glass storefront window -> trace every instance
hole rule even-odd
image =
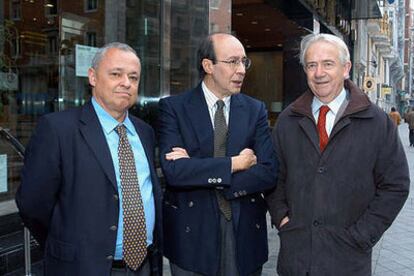
[[[155,126],[157,104],[160,97],[179,93],[196,85],[199,81],[196,56],[197,49],[201,39],[211,31],[230,31],[231,7],[231,0],[220,1],[188,0],[167,1],[161,0],[78,0],[70,1],[48,0],[0,0],[0,127],[6,129],[24,145],[27,145],[40,115],[83,105],[90,99],[91,95],[87,74],[91,58],[98,47],[113,41],[125,42],[136,50],[141,59],[142,71],[138,102],[130,111]],[[20,173],[23,162],[6,142],[0,140],[0,209],[10,213],[17,213],[13,197],[20,182]],[[4,267],[0,266],[0,275],[4,271]],[[225,17],[221,8],[225,5]]]

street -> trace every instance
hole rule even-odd
[[[373,276],[410,276],[414,275],[414,197],[413,193],[414,183],[414,147],[409,147],[408,132],[408,125],[404,123],[399,126],[400,137],[406,152],[410,170],[411,188],[409,197],[400,213],[392,225],[385,233],[380,241],[378,242],[373,251],[372,266]],[[269,259],[263,268],[262,276],[276,276],[276,263],[279,247],[279,240],[276,229],[270,229],[270,221],[268,216]],[[164,275],[171,276],[169,269],[168,260],[164,259]]]

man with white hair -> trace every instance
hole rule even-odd
[[[338,37],[327,34],[311,34],[304,37],[301,43],[300,61],[306,74],[309,89],[281,113],[272,135],[273,140],[279,160],[278,187],[267,197],[273,224],[278,228],[281,244],[278,260],[278,275],[312,275],[360,276],[371,275],[371,256],[372,248],[391,224],[402,207],[407,197],[410,183],[407,161],[397,130],[387,114],[374,105],[364,93],[348,78],[351,67],[350,56],[346,44]]]

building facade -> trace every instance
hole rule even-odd
[[[350,50],[353,63],[352,79],[362,88],[368,76],[373,78],[375,85],[372,92],[366,91],[372,100],[380,104],[388,99],[382,87],[391,87],[391,94],[402,89],[399,67],[404,57],[397,49],[404,40],[394,34],[401,28],[395,15],[402,12],[399,8],[384,1],[330,0],[208,0],[144,0],[140,1],[128,0],[0,0],[0,137],[4,128],[24,145],[30,137],[39,117],[44,114],[79,106],[88,101],[91,95],[86,72],[96,48],[113,41],[125,42],[133,47],[141,58],[142,72],[138,102],[130,111],[155,126],[157,103],[161,97],[177,94],[199,83],[196,53],[201,38],[212,32],[225,32],[234,34],[242,41],[253,64],[246,76],[243,92],[259,99],[265,103],[269,113],[269,124],[273,125],[279,113],[307,89],[305,74],[298,60],[300,39],[306,34],[323,32],[337,35],[344,39]],[[6,139],[0,139],[0,218],[0,275],[23,266],[21,226],[14,201],[14,195],[19,183],[22,160]],[[9,237],[15,232],[16,242],[9,242],[13,248],[2,247],[2,237]],[[394,74],[393,67],[396,63],[398,67]],[[33,262],[39,258],[34,255]]]

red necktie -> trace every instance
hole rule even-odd
[[[327,144],[329,139],[328,135],[326,131],[326,115],[329,110],[330,110],[328,106],[324,105],[320,107],[318,120],[317,125],[318,132],[319,136],[319,144],[321,152],[324,150]]]

